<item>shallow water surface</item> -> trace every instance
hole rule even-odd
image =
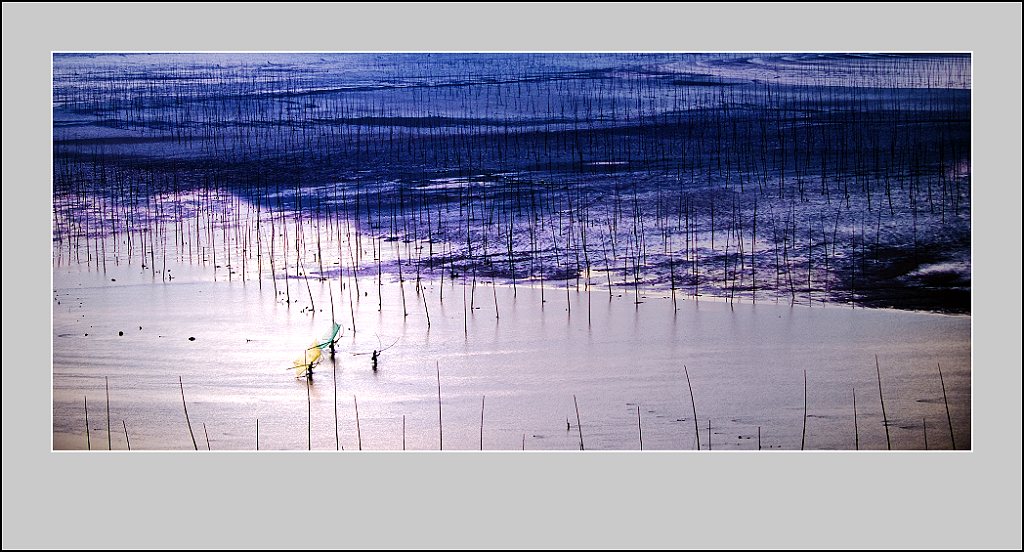
[[[403,316],[402,286],[386,277],[379,302],[376,282],[364,277],[359,300],[336,282],[289,280],[292,305],[284,303],[268,281],[212,281],[208,269],[173,264],[175,279],[164,283],[143,268],[123,265],[102,272],[84,265],[54,268],[53,339],[53,448],[86,449],[84,400],[87,396],[92,449],[108,447],[104,379],[109,380],[112,448],[126,449],[125,426],[133,449],[191,449],[178,379],[181,375],[189,417],[198,447],[216,450],[255,449],[259,419],[259,449],[335,450],[335,407],[337,411],[337,445],[347,450],[439,449],[442,430],[444,450],[480,449],[483,402],[483,449],[580,449],[574,395],[586,450],[623,449],[643,449],[696,449],[695,428],[684,364],[692,385],[702,449],[758,449],[758,431],[762,449],[800,449],[803,431],[803,376],[807,377],[806,449],[851,449],[855,447],[853,394],[856,390],[858,443],[861,449],[886,449],[875,361],[877,355],[892,449],[922,449],[952,447],[937,365],[941,364],[956,448],[971,447],[970,317],[831,305],[816,307],[723,302],[679,296],[674,311],[672,298],[661,292],[636,297],[627,293],[545,287],[511,286],[424,280],[421,296],[408,276],[404,286],[407,316]],[[306,382],[286,369],[311,341],[331,327],[331,296],[344,333],[333,358],[326,354],[307,392]],[[372,372],[369,352],[385,347],[378,372]],[[438,420],[438,371],[440,375],[441,424]],[[309,294],[317,307],[310,313]]]

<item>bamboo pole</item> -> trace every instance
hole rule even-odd
[[[639,404],[637,405],[638,425],[638,432],[640,449],[642,452],[643,448],[642,429],[641,413]]]
[[[952,447],[955,451],[956,448],[955,439],[952,426],[951,418],[945,386],[943,377],[941,371],[941,367],[938,363],[937,365],[940,378],[940,382],[942,387],[944,401],[951,441]]]
[[[686,376],[690,396],[694,422],[696,441],[697,450],[700,450],[699,430],[698,425],[694,399],[692,388],[688,374],[686,366],[684,364],[684,373]]]
[[[480,450],[483,451],[483,439],[484,417],[484,412],[485,400],[486,396],[484,395],[482,398],[481,405],[480,428]]]
[[[585,450],[584,446],[584,442],[583,440],[581,423],[577,400],[575,395],[573,395],[575,409],[577,420],[577,426],[579,434],[580,450]]]
[[[807,414],[807,382],[806,369],[803,372],[804,387],[803,385],[803,407],[804,405],[803,414],[803,424],[801,440],[801,450],[805,449],[806,434]]]
[[[353,395],[354,404],[356,421],[357,427],[357,436],[358,450],[362,451],[361,442],[361,432],[357,400],[355,395]]]
[[[187,407],[183,390],[183,385],[181,376],[179,376],[179,387],[180,387],[183,405],[183,409],[185,414],[186,420],[192,441],[193,442],[194,450],[198,450],[198,448],[189,418],[187,411]]]
[[[310,387],[310,381],[309,372],[307,372],[307,376],[305,379],[307,395],[307,450],[311,450],[311,410]],[[308,371],[311,368],[307,368]]]
[[[340,443],[338,427],[337,395],[337,377],[336,362],[332,357],[332,367],[333,389],[334,424],[335,428],[336,446],[336,450],[340,450]]]
[[[86,426],[87,446],[87,450],[91,450],[91,440],[89,423],[88,416],[88,410],[87,395],[84,399],[85,409],[85,422]]]
[[[855,450],[859,450],[859,431],[857,419],[856,393],[854,387],[853,392],[853,406],[854,418],[855,440]]]
[[[105,384],[106,408],[107,438],[108,436],[108,450],[112,450],[112,442],[110,422],[109,390],[108,377],[104,376]]]
[[[887,450],[891,450],[891,444],[887,418],[884,405],[884,398],[883,398],[879,364],[877,355],[875,355],[876,365],[876,372],[878,383],[879,394],[883,418],[883,424],[885,429],[887,448]]]
[[[439,363],[436,363],[437,382],[438,398],[438,409],[439,431],[439,450],[443,450],[443,424],[442,420],[441,399],[441,389],[439,375]]]

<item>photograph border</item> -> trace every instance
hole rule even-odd
[[[3,245],[7,261],[24,260],[28,270],[8,269],[3,314],[3,547],[474,547],[757,547],[780,546],[1020,547],[1020,299],[997,298],[1021,289],[1020,258],[996,248],[1020,240],[1020,5],[677,5],[322,5],[3,5]],[[49,338],[51,281],[51,56],[54,51],[113,50],[176,51],[185,47],[217,51],[972,51],[972,452],[879,454],[644,454],[569,453],[363,454],[93,455],[52,453],[50,366],[22,370],[39,351],[18,346]],[[297,505],[312,514],[297,520],[281,513]],[[323,477],[295,477],[295,465]]]

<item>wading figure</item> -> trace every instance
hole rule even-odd
[[[341,330],[340,325],[335,322],[332,324],[332,328],[321,338],[320,342],[317,346],[322,350],[326,348],[329,352],[332,358],[333,358],[336,352],[335,345],[338,341]]]
[[[316,360],[311,360],[306,364],[300,367],[296,367],[296,371],[300,372],[304,370],[304,374],[301,374],[296,377],[304,377],[312,383],[313,378],[314,368],[320,359],[320,355],[318,353],[316,356]]]
[[[321,349],[316,341],[310,347],[305,350],[302,356],[293,361],[293,368],[295,371],[296,378],[300,378],[304,376],[308,379],[312,381],[313,373],[313,369],[321,359]]]
[[[385,348],[381,343],[378,335],[378,340],[379,348],[371,350],[373,352],[360,352],[352,353],[353,356],[370,355],[371,357],[371,368],[374,373],[378,372],[380,356],[386,351],[394,346],[400,340],[397,339]]]

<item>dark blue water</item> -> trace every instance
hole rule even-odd
[[[177,231],[186,219],[202,218],[213,228],[249,226],[252,220],[349,220],[359,228],[356,251],[383,243],[431,244],[411,258],[391,255],[359,265],[358,271],[419,272],[438,278],[488,278],[510,283],[544,280],[559,286],[670,289],[684,295],[717,295],[736,300],[817,301],[954,312],[970,310],[970,56],[961,55],[821,54],[146,54],[54,55],[54,141],[55,257],[70,243],[102,243],[103,257],[113,256],[100,236],[135,232],[151,237]],[[313,266],[314,241],[305,235],[299,247]],[[186,248],[183,238],[173,240],[177,255]],[[151,248],[170,246],[142,238]]]

